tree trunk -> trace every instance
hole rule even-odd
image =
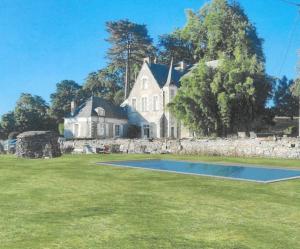
[[[129,92],[130,75],[130,48],[131,50],[130,45],[130,44],[129,42],[127,46],[127,50],[126,67],[125,84],[125,89],[124,100],[126,100],[128,96]]]

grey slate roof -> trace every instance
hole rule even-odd
[[[178,88],[180,85],[180,78],[189,71],[190,67],[188,67],[184,70],[178,70],[174,68],[172,62],[171,64],[172,70],[170,70],[170,66],[161,64],[156,64],[152,63],[149,65],[148,63],[149,68],[151,71],[154,77],[161,88],[169,81],[168,84],[173,84],[177,86]],[[168,76],[169,74],[169,78],[168,80]]]
[[[75,112],[71,117],[85,117],[98,116],[97,112],[94,110],[98,107],[102,107],[105,111],[105,117],[111,118],[122,119],[128,119],[127,116],[125,109],[112,103],[111,102],[100,97],[92,97],[89,99],[83,104],[78,107]]]

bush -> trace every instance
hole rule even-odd
[[[69,146],[63,147],[61,149],[62,154],[70,154],[74,151],[74,147],[70,145]]]
[[[59,135],[64,136],[64,123],[60,123],[58,126]]]
[[[128,128],[127,133],[128,131],[128,138],[139,138],[141,135],[141,127],[136,125],[129,125]]]
[[[291,126],[289,127],[284,130],[284,134],[290,136],[297,136],[298,134],[298,127],[294,126]]]
[[[4,147],[2,143],[0,141],[0,154],[3,154],[4,152]]]
[[[19,132],[10,132],[8,136],[8,138],[9,140],[16,139],[19,134]]]

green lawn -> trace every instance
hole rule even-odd
[[[295,180],[266,184],[227,180],[206,177],[149,171],[140,169],[128,169],[105,166],[96,166],[95,162],[103,160],[120,160],[137,158],[162,157],[228,163],[242,163],[289,167],[300,167],[300,161],[286,160],[251,159],[210,157],[130,155],[94,155],[90,156],[70,156],[49,160],[33,160],[17,159],[11,156],[0,156],[0,248],[7,249],[53,249],[132,248],[142,249],[147,248],[155,249],[160,248],[217,248],[244,249],[249,248],[296,249],[300,248],[300,180]]]

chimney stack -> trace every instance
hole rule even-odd
[[[186,69],[186,63],[184,61],[180,61],[180,70],[182,70],[182,71]]]
[[[74,115],[75,114],[76,106],[76,102],[77,101],[73,100],[71,102],[71,114]]]
[[[145,57],[143,61],[145,62],[143,63],[148,63],[150,66],[151,62],[150,57],[146,57],[146,59]]]

